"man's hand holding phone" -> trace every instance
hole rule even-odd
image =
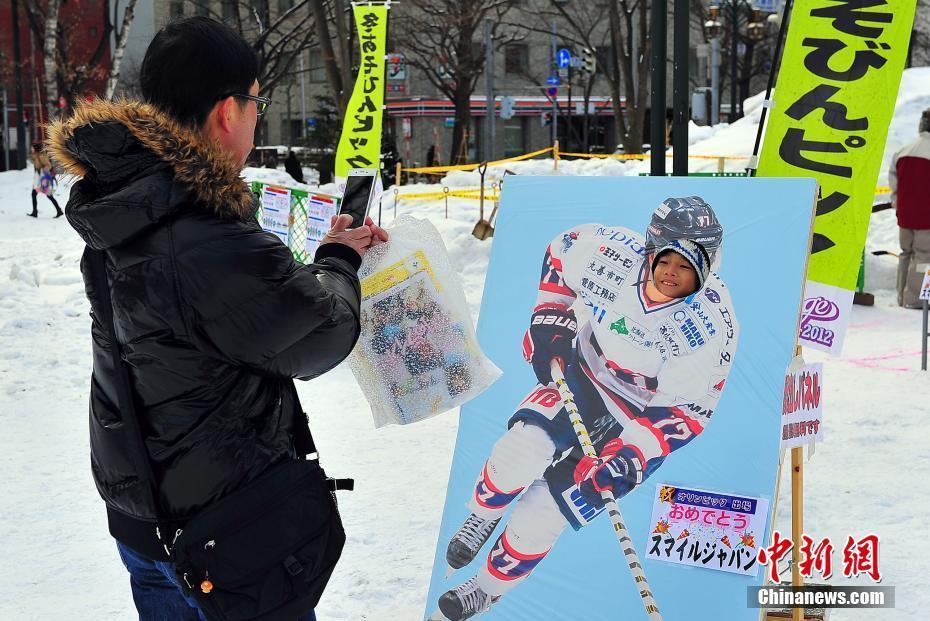
[[[331,228],[321,241],[321,245],[329,243],[340,243],[352,247],[362,258],[370,247],[374,247],[388,240],[388,235],[386,231],[375,224],[370,217],[366,218],[364,225],[356,228],[350,228],[353,219],[351,215],[341,214],[331,218]]]

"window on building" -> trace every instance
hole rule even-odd
[[[183,17],[184,13],[183,0],[172,0],[169,5],[169,17],[172,19]]]
[[[209,0],[194,0],[194,14],[198,16],[209,16],[210,12]]]
[[[510,44],[505,47],[505,73],[510,74],[524,74],[528,72],[529,57],[527,44]]]
[[[515,117],[504,121],[504,157],[507,158],[523,154],[527,152],[526,143],[526,125],[527,117]]]
[[[290,145],[294,145],[298,144],[302,137],[302,119],[291,119],[281,118],[281,139],[284,144]]]
[[[315,83],[323,83],[327,81],[324,61],[320,49],[309,49],[309,81]]]
[[[237,4],[235,0],[222,0],[221,7],[221,15],[224,20],[232,20],[236,18],[237,12]]]

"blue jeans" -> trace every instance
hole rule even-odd
[[[123,544],[116,542],[119,554],[130,575],[131,590],[140,621],[206,621],[205,617],[199,609],[194,599],[184,596],[174,574],[174,565],[170,563],[150,560],[142,556]],[[312,611],[300,617],[297,621],[316,621],[315,613]]]

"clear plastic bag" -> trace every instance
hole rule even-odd
[[[369,251],[359,272],[362,287],[361,334],[357,345],[348,360],[351,369],[369,402],[376,428],[391,424],[407,424],[428,418],[458,406],[478,395],[500,376],[501,372],[480,350],[461,285],[448,257],[440,235],[430,222],[406,216],[399,219],[389,231],[390,241]]]

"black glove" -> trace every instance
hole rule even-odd
[[[577,322],[573,311],[563,305],[553,304],[545,304],[538,307],[532,316],[531,324],[524,337],[524,358],[531,363],[538,380],[543,386],[552,382],[550,363],[554,359],[558,359],[563,369],[571,353],[574,338],[577,333]]]

